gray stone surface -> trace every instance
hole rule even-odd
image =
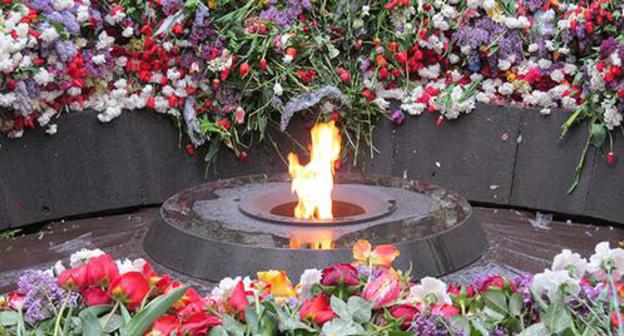
[[[587,129],[585,124],[577,126],[569,131],[565,137],[561,138],[561,126],[569,116],[571,112],[560,110],[553,110],[551,115],[543,116],[536,110],[514,108],[517,112],[522,114],[522,121],[520,131],[522,135],[522,140],[519,145],[514,169],[512,194],[510,203],[517,206],[571,214],[582,215],[587,195],[594,157],[590,150],[580,183],[573,193],[568,195],[567,191],[573,180],[574,172],[587,138]]]
[[[501,204],[508,204],[511,191],[512,177],[520,113],[505,107],[478,105],[476,110],[468,115],[463,115],[457,120],[446,121],[439,127],[435,127],[432,115],[425,113],[419,117],[411,119],[396,130],[393,174],[397,176],[406,175],[410,178],[422,179],[445,187],[460,194],[473,201]]]
[[[616,160],[614,165],[608,165],[606,161],[606,155],[608,151],[608,140],[603,150],[597,153],[594,160],[593,168],[591,171],[591,179],[584,211],[585,215],[601,218],[620,223],[624,223],[624,190],[623,186],[624,180],[624,140],[620,132],[614,132],[614,152],[616,156]]]

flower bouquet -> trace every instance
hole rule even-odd
[[[294,286],[285,272],[277,270],[258,272],[255,279],[247,277],[224,278],[206,297],[174,280],[170,276],[156,273],[145,260],[116,260],[99,250],[82,250],[71,256],[68,269],[60,261],[49,270],[25,272],[19,279],[16,290],[0,298],[0,334],[8,335],[349,335],[624,335],[623,297],[624,249],[610,247],[606,241],[597,245],[595,253],[588,260],[566,249],[556,256],[550,269],[538,274],[526,274],[511,278],[495,274],[479,276],[472,284],[449,284],[429,276],[413,283],[407,271],[394,269],[391,265],[400,252],[392,245],[381,245],[374,248],[366,241],[358,241],[353,248],[354,262],[332,265],[321,270],[309,269],[303,273],[298,284]]]

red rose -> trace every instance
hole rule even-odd
[[[323,269],[322,274],[321,284],[327,286],[334,286],[338,285],[355,286],[359,285],[360,283],[357,271],[353,265],[344,263],[346,264],[337,264]]]
[[[311,321],[320,326],[333,319],[336,315],[332,310],[329,303],[328,298],[324,295],[320,295],[312,299],[306,300],[303,304],[300,310],[300,319],[304,321]]]
[[[124,304],[128,309],[133,310],[137,308],[141,303],[150,290],[149,282],[145,279],[141,273],[137,272],[128,272],[116,278],[112,283],[109,289],[108,294],[114,299]]]
[[[111,301],[110,297],[107,292],[100,288],[96,287],[92,287],[85,289],[82,293],[83,298],[83,302],[88,306],[93,306],[100,305],[109,304]]]
[[[403,330],[407,330],[411,326],[412,322],[420,312],[418,308],[414,306],[406,304],[401,304],[403,305],[394,306],[390,308],[389,312],[392,317],[396,319],[403,319],[400,328]]]

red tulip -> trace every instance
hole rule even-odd
[[[611,322],[612,327],[616,330],[617,330],[619,326],[624,328],[624,314],[617,312],[611,312],[610,316]]]
[[[407,62],[408,58],[407,51],[403,50],[395,55],[395,57],[396,61],[400,64],[404,64]]]
[[[356,269],[353,265],[344,263],[346,264],[337,264],[323,269],[322,273],[322,277],[321,284],[327,286],[334,286],[339,285],[354,286],[359,285],[360,281],[359,282],[358,274]]]
[[[401,330],[407,330],[411,326],[412,322],[420,312],[418,308],[414,306],[406,304],[401,304],[403,305],[394,306],[390,308],[389,312],[392,317],[396,319],[402,319],[402,322],[400,326]]]
[[[136,309],[141,303],[150,290],[149,282],[145,279],[141,273],[137,272],[128,272],[116,278],[112,283],[109,289],[108,293],[113,299],[122,303],[129,309],[132,310]]]
[[[267,63],[266,59],[262,58],[264,59],[261,59],[260,64],[260,68],[262,72],[266,71],[267,67]]]
[[[19,294],[15,292],[9,293],[7,305],[10,309],[17,311],[21,310],[24,306],[24,295]]]
[[[239,70],[241,79],[242,78],[244,78],[250,71],[250,67],[248,63],[246,62],[245,62],[241,64]]]
[[[364,300],[365,299],[372,302],[374,308],[378,309],[394,302],[397,300],[400,292],[400,284],[396,277],[390,271],[385,271],[379,276],[365,285],[363,293]]]
[[[239,281],[235,287],[229,299],[228,304],[229,308],[234,311],[232,312],[240,313],[244,312],[244,309],[250,304],[247,300],[247,294],[244,289],[244,285],[242,281]]]
[[[155,322],[151,329],[145,336],[167,336],[172,334],[178,330],[179,326],[179,321],[177,317],[169,315],[163,315],[158,318]]]
[[[179,330],[181,335],[187,335],[191,336],[200,335],[208,335],[208,333],[212,328],[221,324],[221,322],[217,316],[203,312],[199,312],[185,319],[180,326]]]
[[[87,285],[89,286],[96,285],[106,287],[115,279],[119,276],[119,271],[117,266],[113,259],[108,255],[105,254],[100,256],[94,257],[89,260],[86,265],[87,279]]]
[[[615,161],[615,153],[611,151],[609,152],[608,152],[606,157],[606,161],[608,165],[614,165]]]
[[[320,326],[333,319],[336,315],[332,310],[329,303],[328,298],[324,295],[320,295],[316,297],[305,301],[302,306],[299,313],[300,315],[300,319],[304,321],[311,321]]]
[[[59,275],[58,280],[59,285],[65,289],[70,290],[79,290],[86,287],[87,281],[87,274],[86,267],[87,266],[83,265],[76,268],[70,269],[65,270]]]
[[[110,297],[107,292],[97,287],[92,287],[85,289],[82,293],[83,298],[83,302],[88,306],[93,306],[100,305],[109,304],[111,301]]]

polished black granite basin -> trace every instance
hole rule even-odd
[[[338,218],[334,221],[314,223],[289,222],[284,216],[258,216],[248,204],[257,202],[258,195],[270,195],[289,186],[288,175],[257,175],[221,180],[190,188],[172,197],[163,204],[160,218],[155,221],[145,239],[145,251],[159,263],[192,276],[215,281],[227,276],[243,275],[269,269],[283,269],[296,277],[308,268],[321,268],[330,264],[351,261],[351,246],[359,239],[367,239],[373,244],[395,244],[402,253],[397,260],[397,267],[408,268],[411,264],[415,277],[442,275],[458,269],[479,258],[486,245],[484,233],[473,217],[470,205],[460,196],[437,186],[418,181],[386,176],[347,174],[337,176],[335,191],[336,195],[363,194],[365,200],[378,199],[392,204],[385,209],[376,209],[374,215],[358,214],[357,220],[348,221]]]

